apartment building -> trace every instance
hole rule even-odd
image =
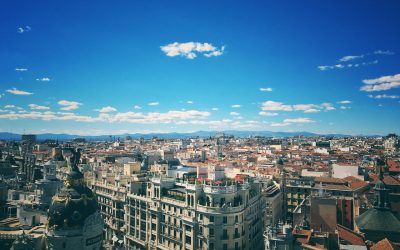
[[[262,235],[263,229],[263,218],[262,214],[263,202],[261,198],[261,185],[257,181],[250,179],[242,183],[238,183],[231,179],[214,183],[202,181],[178,181],[174,178],[163,176],[155,176],[150,178],[148,182],[140,181],[131,183],[127,195],[126,220],[128,228],[125,239],[125,248],[130,249],[247,249],[258,249],[262,248],[263,239]]]

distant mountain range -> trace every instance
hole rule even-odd
[[[129,136],[135,139],[141,138],[150,139],[155,137],[164,139],[169,138],[177,138],[179,139],[195,137],[208,137],[217,135],[223,133],[226,135],[232,135],[236,137],[262,136],[267,137],[285,137],[304,136],[308,137],[315,136],[322,136],[322,134],[318,134],[310,132],[303,131],[295,132],[283,132],[261,131],[244,131],[231,130],[227,131],[201,131],[186,133],[150,133],[146,134],[138,133],[131,134],[109,135],[87,136],[76,135],[66,134],[50,134],[52,133],[37,134],[37,140],[45,140],[47,139],[64,141],[79,138],[83,138],[87,140],[98,141],[103,141],[110,140],[110,138],[120,138],[122,139]],[[0,140],[21,140],[21,134],[17,134],[5,132],[0,132]],[[323,136],[342,137],[347,137],[351,135],[339,134],[326,134]]]

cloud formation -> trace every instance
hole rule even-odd
[[[43,106],[35,104],[30,104],[28,105],[31,110],[49,110],[50,108],[46,106]]]
[[[272,88],[268,87],[261,87],[259,90],[262,92],[271,92],[272,90]]]
[[[175,43],[168,44],[160,47],[161,49],[167,56],[172,57],[179,56],[184,57],[188,59],[192,59],[196,58],[199,54],[204,56],[206,57],[221,56],[224,52],[225,47],[218,48],[209,43],[189,42],[183,43],[173,42]]]
[[[239,104],[235,104],[230,107],[235,108],[240,108],[243,106]]]
[[[51,79],[47,77],[43,77],[41,78],[37,78],[36,81],[45,82],[49,82],[50,80]]]
[[[32,29],[31,28],[30,26],[20,26],[22,27],[18,27],[17,32],[21,34],[27,32],[28,32]]]
[[[155,106],[159,105],[159,102],[151,102],[147,104],[150,106]]]
[[[299,104],[291,105],[285,104],[281,102],[270,101],[266,101],[261,104],[261,110],[264,111],[283,111],[287,112],[296,111],[302,111],[305,113],[316,113],[322,111],[330,111],[335,109],[331,103],[323,103],[319,105],[315,104]]]
[[[357,59],[362,58],[365,56],[363,55],[358,55],[354,56],[348,55],[350,56],[345,56],[339,59],[339,61],[344,62],[345,62]]]
[[[115,112],[118,110],[116,108],[109,106],[105,106],[107,107],[104,107],[98,110],[98,112],[102,113],[106,113]]]
[[[64,106],[59,109],[66,111],[75,110],[79,108],[79,107],[83,104],[75,101],[72,101],[62,100],[57,103],[62,106]]]
[[[287,118],[289,119],[285,119],[281,122],[273,123],[270,124],[271,127],[281,127],[288,126],[294,124],[301,124],[314,123],[315,121],[309,118]]]
[[[264,116],[276,116],[279,114],[277,113],[271,112],[261,111],[260,110],[259,115]]]
[[[333,65],[326,65],[318,66],[317,68],[322,71],[337,69],[350,68],[357,68],[357,67],[370,65],[377,64],[378,62],[378,60],[374,60],[372,61],[363,62],[357,63],[351,63],[343,64],[341,63]]]
[[[374,51],[374,54],[379,55],[393,55],[396,54],[392,51],[386,50],[385,51],[381,50],[378,50]]]
[[[19,90],[15,88],[11,88],[13,89],[9,89],[5,91],[11,94],[18,95],[31,95],[34,93],[25,91],[22,90]]]
[[[383,94],[381,95],[368,95],[368,97],[376,99],[396,99],[400,98],[400,96],[398,95],[389,95]]]
[[[322,65],[317,67],[318,69],[322,71],[338,69],[349,68],[356,68],[362,66],[372,65],[378,63],[378,60],[374,60],[370,59],[369,61],[363,61],[362,63],[361,59],[366,59],[372,57],[370,56],[375,57],[378,55],[386,55],[386,56],[396,54],[392,51],[386,50],[376,50],[375,52],[358,55],[350,55],[344,56],[338,59],[339,64],[327,65]],[[353,61],[360,61],[358,62],[350,63]]]
[[[388,90],[400,87],[400,74],[396,74],[396,75],[383,76],[378,78],[370,79],[366,79],[362,81],[365,85],[360,88],[361,91],[371,92],[382,91]]]
[[[15,71],[24,72],[29,70],[26,68],[15,68]]]

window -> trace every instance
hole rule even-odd
[[[211,250],[215,249],[214,248],[214,243],[209,243],[209,246]]]
[[[225,244],[227,243],[223,244],[223,250],[227,250],[227,244]]]
[[[227,217],[225,215],[223,218],[223,223],[227,223]]]
[[[238,220],[238,215],[236,215],[235,217],[235,221],[237,224]]]
[[[210,236],[214,236],[214,229],[212,228],[210,228],[209,231]]]
[[[210,216],[209,219],[210,222],[214,222],[214,216]]]
[[[186,244],[191,244],[191,237],[190,236],[186,236],[185,240],[186,242]]]

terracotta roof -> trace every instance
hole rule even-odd
[[[316,183],[323,182],[321,183],[343,184],[346,182],[341,179],[337,178],[323,177],[316,177],[315,180]]]
[[[373,245],[370,249],[371,250],[398,250],[400,249],[399,247],[395,245],[386,238]]]
[[[357,178],[353,176],[348,176],[344,178],[348,183],[349,187],[354,190],[354,189],[358,189],[359,188],[368,186],[368,183]]]
[[[363,237],[355,232],[343,226],[338,224],[337,227],[339,238],[346,241],[347,242],[351,245],[354,245],[365,246],[365,243]]]
[[[389,172],[400,172],[400,162],[393,160],[388,160],[387,163],[389,167]]]
[[[384,174],[384,178],[383,180],[386,185],[400,185],[400,181],[394,177],[393,176],[385,175]],[[372,179],[371,183],[375,185],[379,178],[380,177],[376,174],[370,174],[370,178]]]

